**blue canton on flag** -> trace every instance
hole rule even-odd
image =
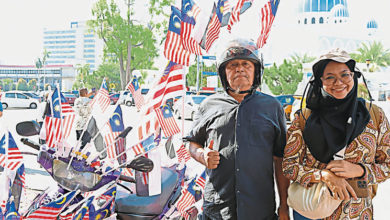
[[[118,105],[112,116],[109,120],[110,125],[113,132],[122,132],[124,129],[124,127],[122,113],[121,107]]]
[[[275,16],[277,11],[280,0],[270,0],[272,12],[273,16]]]
[[[149,136],[147,139],[146,138],[143,142],[142,140],[142,145],[145,151],[146,152],[147,152],[151,150],[156,147],[154,139],[154,135]]]
[[[155,112],[159,123],[165,135],[165,137],[167,137],[171,136],[180,132],[180,130],[173,116],[172,112],[169,107],[170,106],[164,105],[157,108],[156,107]]]

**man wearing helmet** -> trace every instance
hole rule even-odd
[[[204,192],[204,202],[203,207],[205,219],[277,219],[273,175],[275,163],[275,173],[281,203],[278,210],[279,219],[288,219],[287,192],[289,182],[282,174],[281,163],[286,142],[286,130],[284,114],[281,105],[275,98],[256,91],[260,84],[263,71],[262,61],[258,58],[255,44],[249,41],[238,39],[230,42],[227,48],[223,53],[218,68],[219,76],[226,93],[211,96],[202,103],[196,116],[191,131],[185,139],[190,142],[189,149],[192,157],[199,162],[206,166],[208,175]]]

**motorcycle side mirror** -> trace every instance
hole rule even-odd
[[[16,125],[16,130],[19,135],[24,136],[29,136],[38,135],[40,131],[41,127],[38,122],[34,121],[23,121],[25,122],[21,122]]]
[[[138,171],[144,172],[148,172],[152,171],[154,166],[153,161],[148,158],[144,157],[145,156],[141,156],[131,161],[131,163],[127,165],[126,164],[126,168],[131,168]]]

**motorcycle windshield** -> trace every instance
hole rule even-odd
[[[78,189],[82,191],[91,191],[96,184],[103,178],[98,174],[90,172],[80,172],[76,170],[70,165],[68,170],[68,164],[60,160],[54,159],[53,162],[53,178],[63,187],[68,190],[72,191]]]

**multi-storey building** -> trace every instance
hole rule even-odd
[[[46,64],[51,65],[66,65],[70,64],[75,66],[79,64],[80,65],[89,64],[91,71],[96,70],[102,59],[102,51],[103,44],[92,31],[87,26],[84,22],[71,22],[69,29],[57,29],[57,30],[45,28],[43,34],[43,46],[49,53],[49,57],[47,60]]]

